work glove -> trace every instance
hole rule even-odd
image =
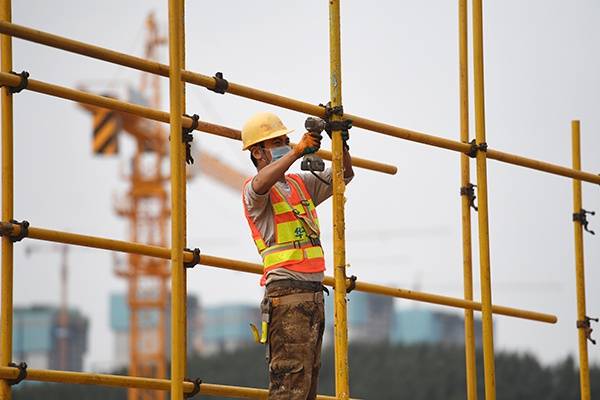
[[[301,156],[317,152],[320,148],[322,136],[318,133],[314,133],[306,132],[303,136],[299,143],[294,146],[293,151],[297,156]]]

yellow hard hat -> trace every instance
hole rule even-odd
[[[242,138],[243,150],[247,150],[251,146],[257,143],[273,138],[285,135],[293,132],[293,130],[289,130],[282,122],[278,116],[270,112],[260,112],[251,117],[244,125],[241,134]]]

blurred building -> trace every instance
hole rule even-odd
[[[13,317],[13,359],[17,362],[25,361],[31,369],[61,369],[73,371],[81,371],[83,367],[83,358],[87,350],[87,339],[89,323],[88,318],[82,315],[78,310],[72,309],[68,311],[68,324],[66,330],[59,325],[59,315],[61,310],[57,307],[41,305],[28,307],[15,307]],[[61,367],[59,345],[60,340],[64,340],[65,336],[67,341],[65,365]]]
[[[462,314],[452,313],[445,311],[436,311],[425,308],[410,308],[412,309],[399,310],[395,313],[395,317],[390,339],[392,343],[410,344],[425,343],[464,346],[464,318]],[[475,318],[474,325],[476,347],[480,347],[482,342],[482,327],[480,319]]]
[[[375,295],[362,292],[353,291],[348,296],[348,339],[350,343],[388,343],[390,340],[390,334],[393,326],[394,316],[394,298],[387,296]],[[329,296],[325,295],[325,312],[326,326],[322,345],[327,346],[333,344],[333,328],[334,320],[333,293]]]
[[[232,351],[244,347],[250,346],[254,344],[254,340],[249,326],[250,322],[256,325],[260,330],[260,319],[261,319],[259,307],[252,305],[239,304],[237,305],[221,305],[210,307],[206,307],[203,311],[202,333],[203,351],[204,354],[210,354],[222,351]]]
[[[464,346],[464,320],[463,315],[455,312],[441,311],[418,307],[407,309],[396,310],[394,306],[394,298],[390,297],[354,291],[348,295],[348,339],[350,343],[389,343],[408,344],[425,343]],[[324,346],[333,345],[333,328],[334,320],[333,295],[325,297],[326,327],[323,342]],[[476,346],[481,347],[481,320],[475,318],[475,330]]]
[[[114,340],[113,357],[114,367],[124,367],[129,365],[130,360],[129,323],[130,319],[127,295],[123,293],[113,293],[110,297],[110,325],[114,335]],[[187,300],[187,320],[188,324],[187,329],[187,351],[189,355],[200,351],[203,346],[200,333],[201,331],[200,306],[197,297],[193,295],[188,295]],[[150,310],[139,312],[139,326],[141,327],[140,338],[149,338],[144,345],[153,346],[158,346],[158,340],[148,334],[144,334],[144,328],[148,328],[148,333],[154,334],[158,321],[158,311]],[[165,334],[166,346],[166,354],[170,354],[170,328],[171,324],[170,311],[170,303],[168,303],[166,313],[166,330]]]

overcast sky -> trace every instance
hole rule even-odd
[[[491,148],[571,166],[570,120],[582,120],[583,166],[586,171],[600,172],[600,80],[599,31],[600,4],[595,1],[486,1],[484,12],[487,142]],[[462,293],[459,154],[353,128],[350,141],[352,154],[398,165],[399,173],[392,177],[359,169],[347,192],[347,257],[351,273],[361,280],[459,297]],[[457,2],[440,0],[372,2],[349,0],[342,3],[343,104],[347,112],[450,139],[459,138]],[[556,314],[560,322],[552,325],[499,316],[495,318],[496,349],[531,352],[547,363],[577,352],[571,180],[490,161],[488,167],[493,303]],[[210,75],[221,70],[232,81],[318,104],[329,100],[328,13],[326,1],[187,1],[187,69]],[[128,225],[113,212],[113,197],[127,188],[119,173],[129,154],[121,154],[121,161],[91,156],[91,118],[73,103],[30,92],[15,95],[15,218],[28,220],[35,226],[126,239]],[[13,22],[124,52],[142,55],[144,20],[152,9],[166,31],[167,2],[154,0],[58,1],[14,0]],[[197,177],[188,185],[188,243],[208,254],[258,262],[242,211],[240,194],[203,177]],[[90,345],[85,368],[98,369],[110,361],[113,349],[109,323],[109,293],[126,290],[124,281],[114,276],[112,254],[101,250],[73,249],[70,258],[70,303],[91,317]],[[14,70],[29,70],[33,78],[70,87],[85,84],[101,91],[110,83],[138,85],[139,72],[15,39],[14,44]],[[188,113],[198,113],[203,120],[237,128],[253,113],[264,110],[276,111],[288,126],[301,131],[305,115],[188,85]],[[59,255],[41,254],[26,258],[23,243],[15,245],[15,306],[59,302]],[[261,294],[257,276],[197,266],[189,275],[188,289],[207,304],[259,301]],[[585,235],[588,315],[600,315],[600,237]],[[253,166],[238,142],[198,133],[196,143],[218,155],[224,161],[250,174]],[[328,263],[331,267],[331,206],[329,202],[319,208]],[[600,210],[599,187],[584,183],[584,208]],[[163,79],[163,110],[168,110],[168,81]],[[600,362],[599,347],[590,346],[590,360]],[[474,264],[476,294],[479,298],[479,266]],[[600,232],[600,217],[591,217],[590,226]],[[398,300],[400,307],[415,307],[415,303]],[[121,138],[126,150],[129,138]]]

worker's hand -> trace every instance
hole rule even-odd
[[[294,146],[293,150],[296,155],[300,157],[304,155],[313,153],[319,150],[321,143],[322,135],[315,133],[306,132],[303,136],[299,143]]]

